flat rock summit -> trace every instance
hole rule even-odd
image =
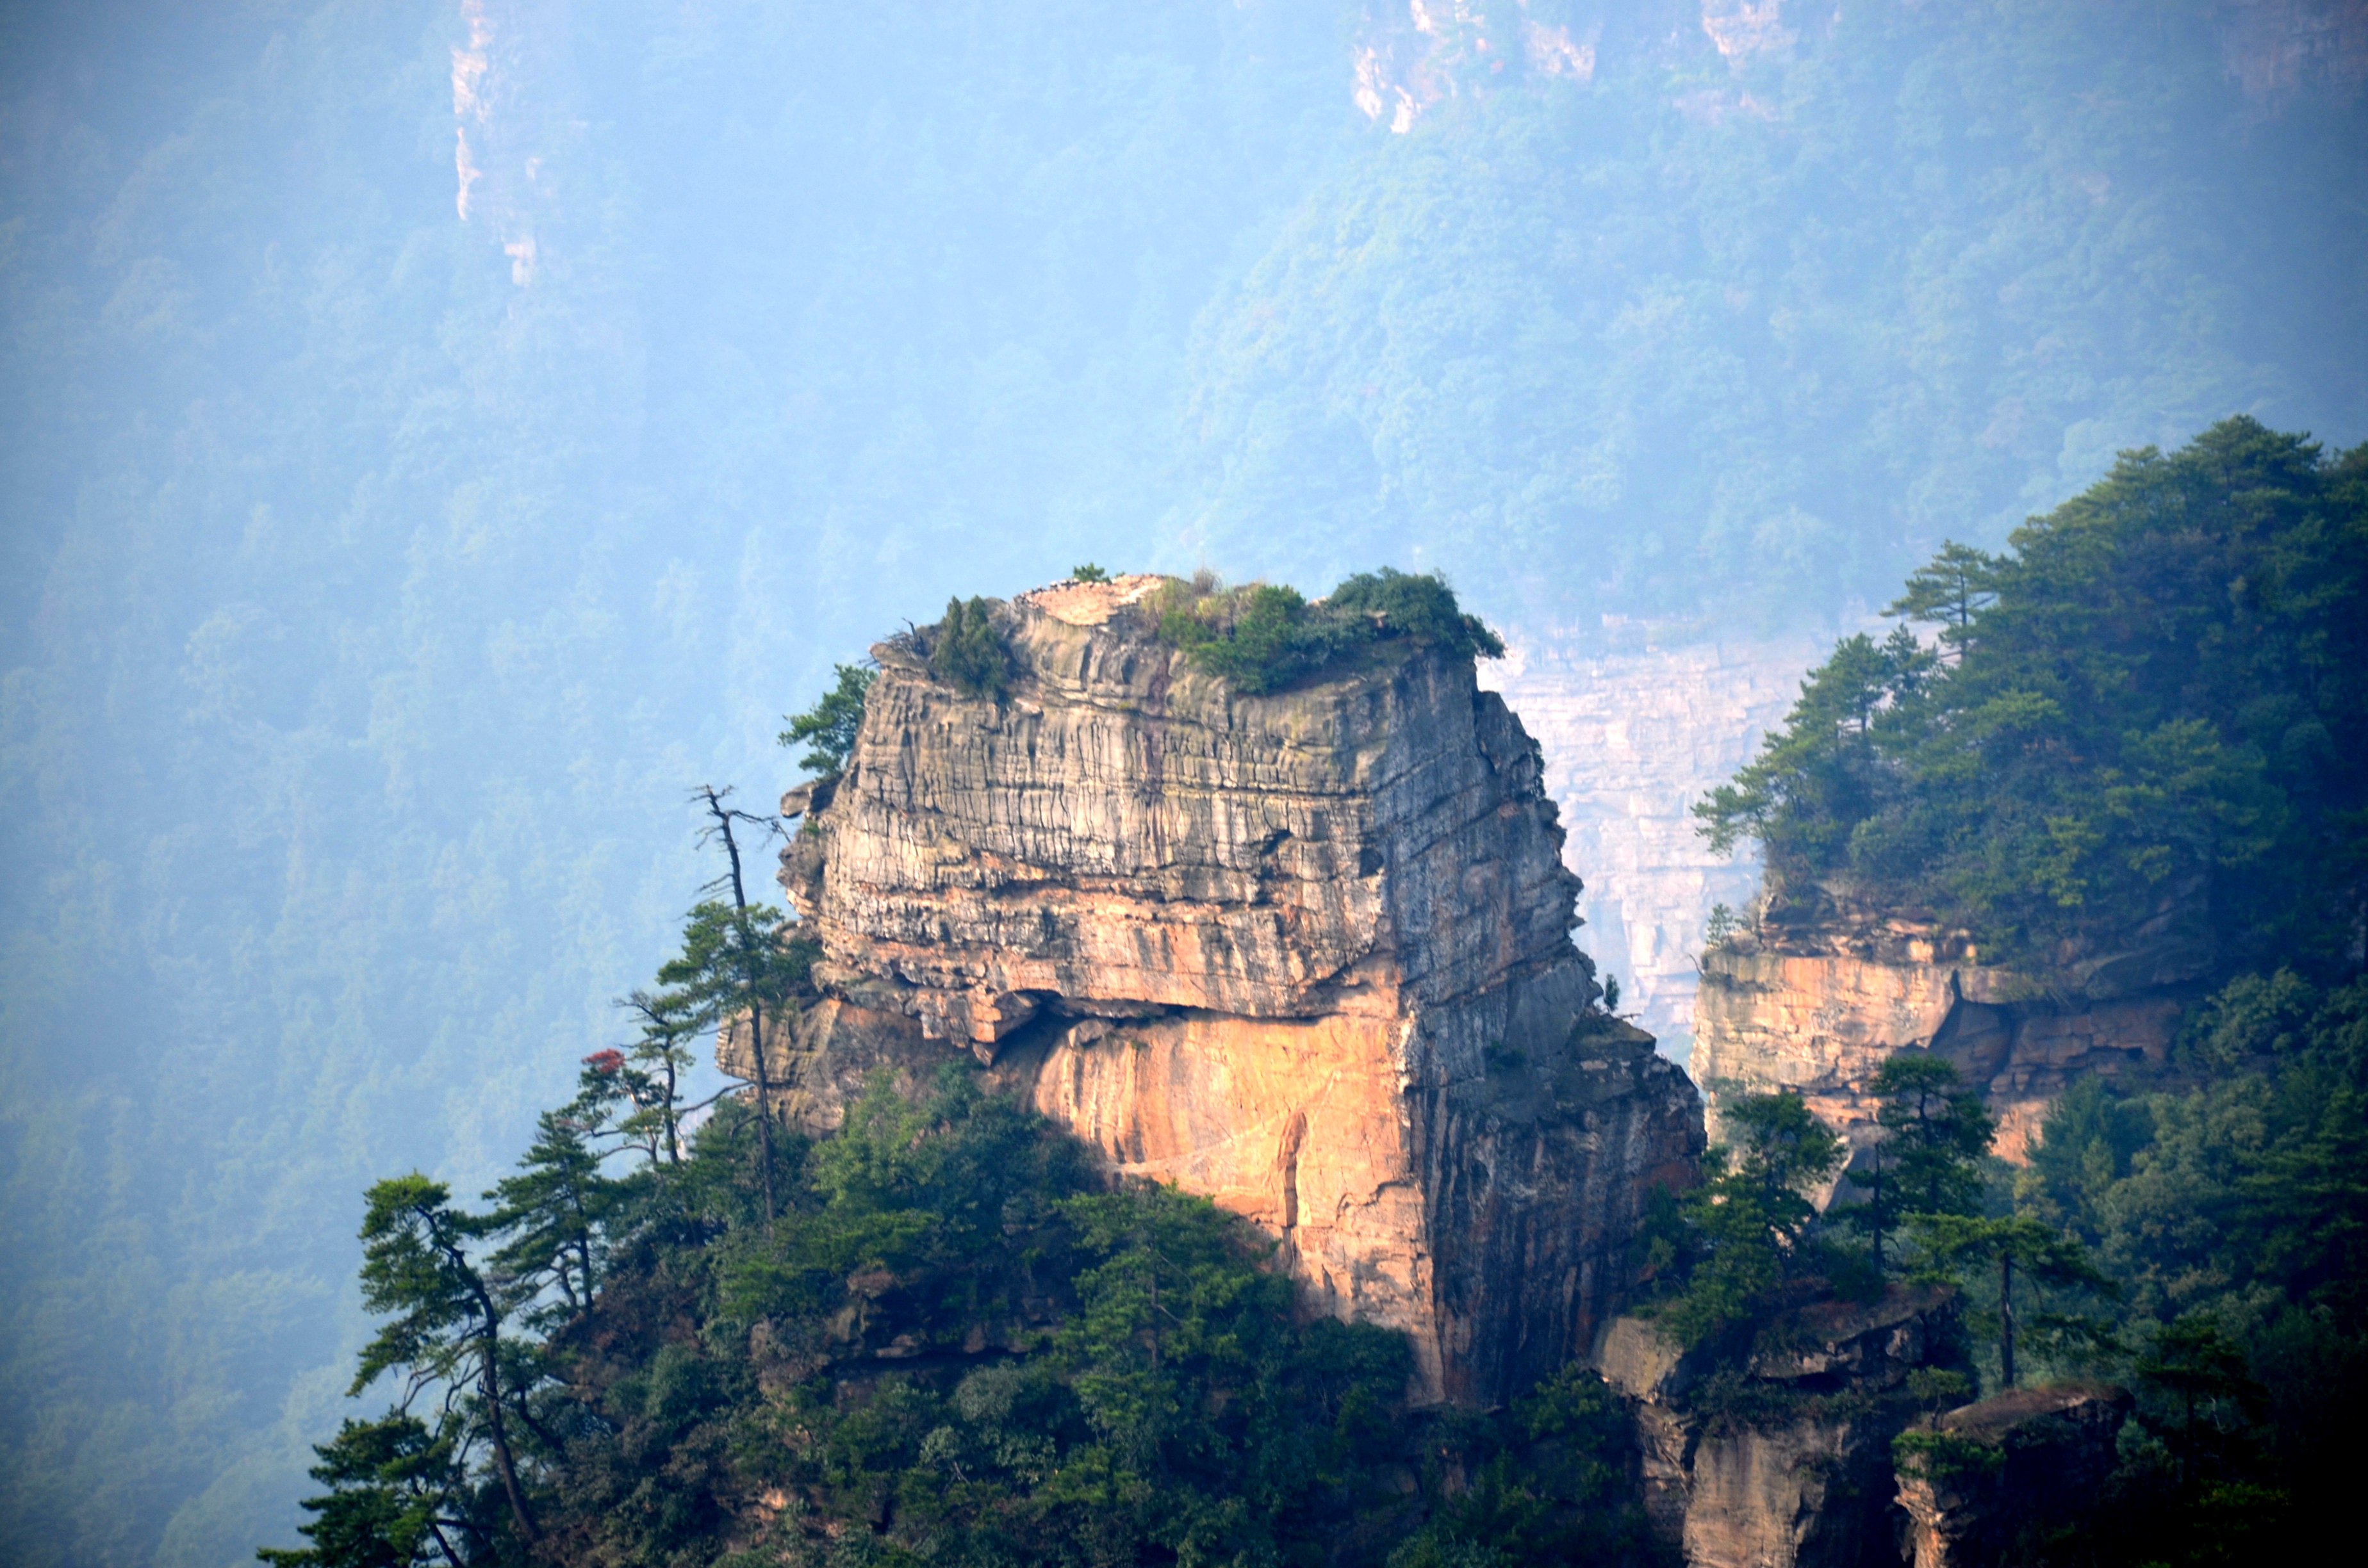
[[[1591,963],[1572,943],[1577,892],[1535,744],[1498,695],[1477,688],[1472,659],[1407,638],[1386,639],[1291,688],[1256,696],[1200,669],[1161,637],[1144,602],[1163,578],[1056,585],[985,607],[1009,662],[1001,688],[974,695],[932,674],[926,631],[882,643],[859,737],[842,775],[784,799],[803,825],[783,856],[782,882],[822,955],[822,1000],[765,1042],[781,1112],[826,1129],[875,1070],[918,1074],[962,1060],[1087,1142],[1116,1176],[1167,1181],[1207,1196],[1271,1235],[1307,1309],[1407,1331],[1429,1397],[1486,1405],[1586,1353],[1627,1291],[1631,1236],[1650,1187],[1690,1181],[1703,1138],[1695,1090],[1645,1035],[1603,1010]],[[725,1067],[751,1075],[746,1028],[723,1040]]]

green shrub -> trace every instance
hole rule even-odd
[[[1274,691],[1342,665],[1377,643],[1401,638],[1463,658],[1502,656],[1503,643],[1478,618],[1461,611],[1452,590],[1436,575],[1415,575],[1386,569],[1349,578],[1326,600],[1311,603],[1292,586],[1253,583],[1228,589],[1205,570],[1191,579],[1171,579],[1148,601],[1160,639],[1187,651],[1194,665],[1253,694]]]
[[[843,772],[860,728],[866,697],[876,672],[866,667],[836,665],[837,684],[809,711],[784,716],[785,728],[776,738],[783,747],[807,742],[811,747],[800,759],[800,765],[818,778],[834,777]]]
[[[1379,572],[1355,574],[1341,583],[1325,603],[1335,615],[1368,617],[1381,637],[1403,636],[1445,649],[1457,656],[1497,658],[1504,655],[1504,642],[1477,617],[1462,611],[1452,589],[1436,574],[1410,574],[1383,566]]]
[[[1250,693],[1277,690],[1322,669],[1353,651],[1358,642],[1352,631],[1308,604],[1299,593],[1286,586],[1253,584],[1227,594],[1209,596],[1188,608],[1172,609],[1162,615],[1159,628],[1164,638],[1190,650],[1193,664]]]
[[[950,597],[945,618],[931,634],[928,662],[933,674],[971,696],[1000,695],[1008,678],[1009,656],[1002,638],[992,623],[986,600],[975,596],[966,602]]]

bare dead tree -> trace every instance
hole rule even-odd
[[[735,825],[756,829],[768,837],[780,834],[778,819],[749,813],[726,804],[732,790],[709,784],[694,791],[694,799],[703,805],[712,824],[702,833],[702,842],[721,841],[729,863],[728,876],[710,885],[719,892],[728,882],[735,917],[734,944],[749,1019],[757,1114],[761,1184],[768,1234],[771,1234],[776,1220],[772,1116],[764,1028],[763,961],[759,952],[760,941],[751,924]]]

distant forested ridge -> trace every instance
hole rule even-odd
[[[1417,37],[1409,12],[1224,1],[650,7],[603,0],[180,6],[108,0],[0,16],[0,446],[8,470],[0,580],[0,1041],[13,1075],[0,1126],[11,1247],[0,1264],[0,1556],[28,1563],[228,1563],[289,1532],[365,1323],[353,1290],[352,1191],[413,1165],[471,1192],[497,1176],[668,942],[690,875],[690,787],[767,776],[777,717],[913,606],[1047,581],[1081,558],[1328,582],[1378,561],[1451,574],[1463,601],[1516,643],[1624,614],[1739,628],[1875,604],[1946,536],[1982,547],[2104,472],[2117,449],[2175,440],[2233,410],[2342,446],[2368,431],[2363,108],[2338,6],[1785,4],[1747,49],[1719,5],[1479,6]]]
[[[1499,622],[1592,622],[1600,610],[1765,625],[1809,606],[1880,605],[1900,575],[1947,536],[1986,544],[2106,471],[2118,449],[2174,443],[2230,411],[2351,439],[2366,428],[2354,347],[2368,337],[2368,273],[2360,254],[2284,240],[2334,220],[2327,193],[2362,188],[2364,150],[2321,140],[2362,104],[2357,82],[2323,99],[2300,88],[2340,31],[2282,34],[2264,6],[1737,4],[1474,6],[1419,34],[1369,6],[1364,38],[1421,110],[1413,131],[1325,173],[1258,259],[1204,318],[1194,342],[1189,410],[1194,485],[1186,537],[1213,558],[1329,581],[1381,544],[1452,570]],[[2303,384],[2346,389],[2324,414],[2285,414]],[[1543,52],[1535,28],[1555,24],[1575,51]],[[1277,517],[1316,523],[1270,538]]]

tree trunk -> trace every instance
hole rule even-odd
[[[497,1471],[515,1517],[529,1546],[534,1545],[540,1536],[518,1479],[503,1418],[495,1343],[489,1335],[484,1348],[482,1384],[485,1398]]]
[[[672,1040],[670,1036],[667,1041],[668,1054],[666,1060],[666,1097],[663,1122],[667,1164],[677,1165],[680,1162],[677,1121],[677,1086],[674,1059],[671,1055]]]
[[[732,812],[722,805],[722,798],[712,786],[703,790],[703,798],[717,824],[727,850],[737,921],[736,934],[741,945],[751,1026],[751,1041],[757,1093],[760,1178],[768,1237],[774,1230],[776,1215],[769,1093],[761,1005],[757,994],[741,861],[732,824]]]
[[[481,1381],[498,1473],[516,1520],[529,1546],[535,1544],[540,1536],[517,1476],[505,1425],[498,1371],[498,1312],[482,1280],[458,1247],[448,1241],[441,1244],[449,1259],[459,1268],[478,1302],[484,1327],[479,1335],[482,1359]]]
[[[2011,1253],[2001,1254],[2000,1266],[2001,1296],[2000,1306],[2001,1334],[2001,1379],[2003,1389],[2011,1391],[2016,1385],[2013,1309],[2012,1305],[2013,1263]]]
[[[1883,1187],[1881,1146],[1879,1142],[1874,1145],[1872,1176],[1873,1187],[1872,1201],[1873,1210],[1872,1229],[1873,1262],[1878,1283],[1882,1280],[1884,1262],[1884,1248],[1885,1211]]]

